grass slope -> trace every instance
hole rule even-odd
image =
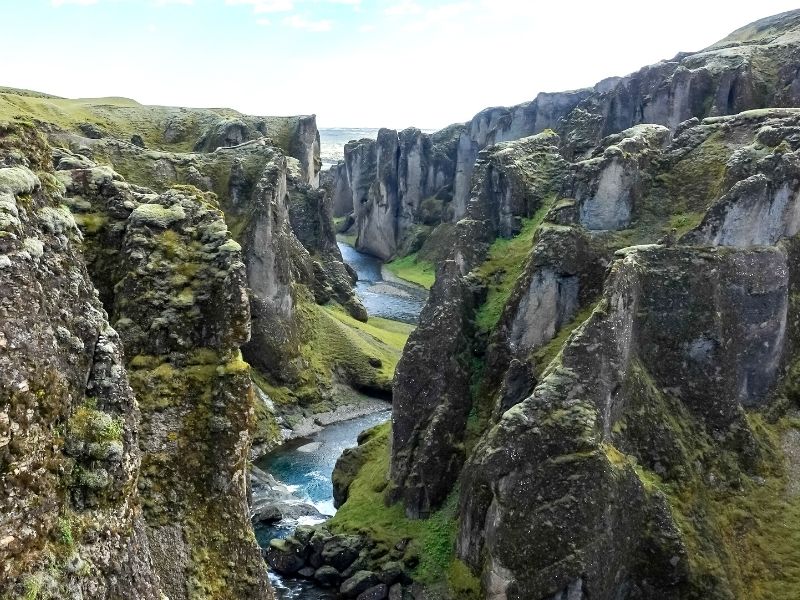
[[[435,280],[435,265],[430,261],[419,258],[417,252],[394,260],[385,264],[386,268],[396,276],[400,278],[423,287],[427,289],[431,288]]]
[[[375,433],[365,445],[367,460],[350,486],[348,499],[328,524],[333,531],[366,534],[379,545],[390,548],[404,540],[411,539],[407,555],[415,554],[420,559],[414,574],[415,580],[424,584],[447,588],[442,590],[452,597],[467,600],[479,598],[479,584],[466,567],[454,557],[455,538],[457,531],[457,506],[458,490],[454,491],[443,507],[426,520],[408,520],[400,503],[389,506],[384,503],[384,492],[388,483],[389,462],[390,458],[389,445],[391,429],[390,423],[378,426]]]
[[[128,141],[133,134],[140,135],[148,147],[179,152],[188,152],[208,128],[223,119],[243,118],[247,116],[232,109],[196,109],[142,105],[134,100],[123,98],[66,99],[31,91],[0,88],[0,121],[19,118],[50,123],[68,132],[78,133],[80,124],[92,123],[114,137]],[[279,145],[288,140],[296,119],[292,117],[258,117],[259,121],[264,121],[268,132]],[[172,140],[166,140],[164,134],[169,124],[181,133]]]

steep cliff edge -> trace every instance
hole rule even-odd
[[[355,276],[342,261],[332,224],[333,197],[318,188],[319,162],[319,136],[314,117],[252,117],[231,111],[143,106],[124,99],[68,100],[36,95],[15,94],[7,90],[0,94],[0,113],[34,119],[57,149],[60,170],[109,167],[126,183],[164,194],[175,186],[215,195],[233,237],[241,244],[253,320],[252,336],[243,349],[247,361],[253,365],[257,391],[257,452],[270,447],[315,415],[357,400],[351,389],[387,396],[399,350],[380,335],[368,335],[359,329],[368,316],[353,290]],[[79,202],[72,207],[88,228],[106,231],[107,215],[95,208],[82,209]],[[329,339],[338,337],[347,350],[333,354]],[[119,243],[102,232],[103,243]],[[92,265],[103,264],[93,253]],[[111,249],[92,251],[100,257]],[[109,294],[101,291],[105,303]]]
[[[142,410],[141,428],[142,470],[138,481],[153,561],[165,593],[171,598],[216,597],[226,594],[268,596],[261,558],[250,527],[246,496],[248,455],[253,425],[254,396],[247,363],[242,360],[240,348],[250,338],[250,317],[246,275],[240,247],[231,237],[214,196],[192,188],[176,188],[160,194],[125,183],[113,170],[85,161],[76,169],[73,156],[62,154],[56,159],[57,174],[67,189],[65,201],[83,230],[90,273],[94,274],[115,329],[120,332],[132,387]]]
[[[153,566],[136,486],[140,471],[139,409],[123,366],[120,339],[108,320],[81,257],[82,236],[69,211],[61,205],[63,188],[53,174],[47,142],[30,127],[4,124],[0,130],[0,365],[0,506],[0,588],[6,597],[71,598],[160,598],[160,581]]]
[[[279,117],[245,115],[230,109],[199,109],[142,105],[134,100],[123,98],[67,99],[39,93],[0,88],[0,119],[23,117],[34,122],[46,132],[51,139],[59,138],[58,146],[88,148],[103,140],[116,140],[132,146],[172,152],[212,152],[218,148],[236,146],[245,142],[265,137],[287,154],[300,161],[306,181],[316,187],[321,164],[319,157],[319,138],[315,116]]]
[[[343,216],[351,197],[359,248],[385,259],[406,255],[418,250],[433,227],[418,228],[459,221],[465,214],[471,191],[473,168],[481,150],[493,144],[519,139],[551,129],[559,133],[567,160],[586,158],[603,138],[641,124],[664,125],[673,134],[681,123],[690,119],[734,114],[751,109],[797,106],[800,101],[800,80],[792,66],[798,62],[798,14],[794,12],[759,21],[700,52],[683,53],[624,77],[609,78],[588,89],[569,92],[540,94],[533,101],[509,108],[501,107],[485,109],[464,125],[455,125],[429,136],[431,143],[417,144],[417,155],[405,155],[399,148],[408,149],[392,131],[379,137],[376,142],[352,142],[351,150],[335,173],[336,207]],[[446,210],[435,210],[432,217],[430,205],[444,202]],[[394,167],[391,156],[404,168]],[[437,139],[447,139],[447,143],[433,143]],[[447,166],[431,168],[431,164]]]
[[[670,598],[791,598],[798,582],[792,567],[800,555],[799,501],[792,478],[796,471],[797,403],[796,253],[800,194],[798,109],[776,107],[796,103],[793,88],[798,66],[799,11],[760,21],[713,47],[599,86],[578,103],[592,124],[565,117],[550,131],[483,149],[475,164],[464,218],[449,227],[450,251],[438,270],[430,301],[398,367],[391,431],[371,438],[338,468],[340,495],[349,495],[334,523],[339,533],[355,531],[389,547],[410,536],[416,557],[403,556],[417,595],[507,599]],[[636,98],[637,110],[620,109],[625,98]],[[353,523],[354,514],[364,515],[367,525]],[[691,94],[675,92],[688,80]]]

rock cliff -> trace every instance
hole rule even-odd
[[[214,196],[190,187],[174,188],[161,194],[128,184],[110,168],[87,162],[74,169],[74,157],[62,151],[56,160],[57,176],[66,186],[66,201],[83,231],[89,270],[94,275],[113,324],[122,339],[131,385],[141,408],[140,442],[142,466],[138,482],[153,563],[165,594],[171,598],[217,597],[225,590],[267,598],[262,564],[249,523],[246,496],[247,467],[254,402],[248,364],[242,360],[240,347],[250,339],[250,318],[246,273],[240,246],[232,239]]]
[[[787,569],[800,553],[796,526],[785,526],[800,507],[792,479],[796,464],[797,365],[796,290],[799,122],[796,94],[800,12],[794,11],[752,24],[712,47],[576,93],[577,103],[545,131],[478,151],[463,217],[448,228],[449,247],[416,331],[411,336],[396,373],[388,470],[382,463],[384,449],[359,450],[338,468],[339,488],[352,490],[335,523],[380,497],[407,517],[389,531],[375,526],[372,537],[390,544],[405,532],[429,543],[416,518],[438,533],[443,519],[454,528],[435,548],[455,548],[449,557],[424,549],[414,578],[444,596],[507,599],[782,598],[797,583]],[[377,479],[385,472],[389,483],[374,486],[375,497],[364,492],[365,478]],[[439,561],[438,579],[430,576],[432,557]]]
[[[3,291],[0,307],[0,471],[2,515],[0,519],[0,589],[10,597],[69,598],[160,598],[161,585],[153,564],[137,490],[142,455],[139,448],[140,413],[124,367],[120,339],[108,319],[81,257],[82,235],[69,211],[61,205],[63,187],[53,174],[47,142],[30,126],[4,125],[0,131],[0,276]]]
[[[800,101],[800,81],[792,65],[798,63],[797,15],[788,14],[760,21],[699,52],[683,53],[624,77],[608,78],[587,89],[568,92],[540,94],[534,101],[509,108],[502,107],[485,109],[464,125],[455,125],[429,136],[431,145],[403,142],[392,132],[381,135],[377,141],[352,142],[345,158],[345,168],[339,167],[334,176],[337,212],[343,216],[351,198],[358,237],[357,247],[384,259],[417,251],[431,229],[414,230],[413,225],[455,222],[464,217],[471,192],[473,168],[481,150],[493,144],[523,138],[551,129],[559,133],[567,160],[587,158],[602,139],[641,124],[666,126],[669,138],[682,122],[692,119],[734,114],[753,109],[797,106]],[[431,215],[428,204],[444,199],[447,209]],[[615,168],[610,168],[602,187],[613,186]],[[393,155],[403,166],[388,165]]]
[[[380,341],[359,345],[340,357],[319,357],[319,336],[343,325],[328,312],[312,307],[337,302],[355,320],[365,322],[368,315],[353,291],[354,275],[343,263],[331,221],[332,196],[319,189],[319,137],[314,117],[253,117],[225,110],[179,109],[144,106],[120,99],[101,101],[71,101],[54,98],[14,97],[9,93],[0,97],[10,107],[0,104],[0,114],[7,110],[38,121],[59,154],[62,169],[101,165],[110,166],[127,183],[163,193],[176,186],[189,186],[204,194],[214,193],[234,239],[242,245],[242,256],[246,267],[253,322],[251,339],[244,347],[245,358],[259,371],[254,376],[259,383],[257,441],[260,448],[280,442],[282,429],[289,432],[312,404],[322,410],[323,403],[345,401],[347,394],[337,394],[338,385],[389,393],[395,356],[382,370],[361,367],[385,349]],[[76,124],[69,119],[77,104],[90,120]],[[91,226],[100,227],[103,216],[90,214]],[[127,139],[136,130],[143,143],[130,143]]]

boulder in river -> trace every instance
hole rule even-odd
[[[271,475],[253,466],[250,473],[252,493],[251,508],[251,516],[253,523],[270,523],[288,519],[298,519],[302,517],[317,518],[321,520],[326,517],[313,505],[303,502],[290,491],[288,487],[280,483]]]

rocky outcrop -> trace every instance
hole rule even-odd
[[[683,466],[693,441],[681,427],[691,428],[701,442],[711,431],[746,469],[759,453],[742,407],[764,405],[775,383],[784,350],[789,287],[786,252],[780,249],[725,251],[643,248],[633,249],[613,265],[601,304],[567,344],[531,396],[507,412],[481,442],[465,469],[458,554],[483,573],[489,598],[548,598],[577,585],[581,597],[611,598],[634,595],[686,598],[694,587],[703,589],[705,573],[693,571],[697,557],[688,556],[687,542],[660,495],[651,491],[618,447],[646,468],[667,474]],[[669,411],[679,424],[662,429],[657,440],[641,437],[643,430],[619,425],[643,418],[636,411],[645,411],[653,420]],[[726,584],[724,579],[709,585],[720,598]]]
[[[740,574],[752,557],[739,544],[763,529],[758,517],[741,519],[731,515],[758,495],[747,515],[760,513],[762,502],[782,504],[789,479],[775,441],[783,425],[773,423],[796,397],[795,261],[798,229],[798,110],[789,108],[743,109],[792,103],[800,11],[753,24],[721,45],[600,84],[550,133],[484,149],[476,163],[465,218],[452,226],[454,244],[396,374],[389,501],[401,500],[408,518],[444,515],[455,488],[459,496],[457,554],[481,580],[482,597],[497,599],[749,597],[762,580]],[[529,239],[532,251],[517,264],[502,260],[503,249],[517,251]],[[532,144],[550,136],[550,169]],[[778,531],[755,554],[773,560]],[[769,500],[758,492],[767,477],[776,483]],[[767,578],[774,586],[783,575]],[[732,521],[738,533],[728,537]]]
[[[583,100],[589,95],[587,89],[572,92],[539,94],[536,99],[531,102],[508,108],[502,107],[486,109],[474,117],[468,124],[459,139],[456,158],[456,170],[454,184],[454,200],[455,206],[453,218],[460,219],[465,213],[471,190],[474,165],[480,151],[489,146],[502,142],[515,140],[537,134],[549,129],[557,130],[560,122]]]
[[[246,468],[252,427],[253,395],[249,365],[242,360],[240,348],[250,337],[250,316],[245,267],[240,245],[232,239],[214,195],[189,187],[177,187],[160,194],[128,184],[110,168],[87,164],[75,169],[70,159],[57,158],[58,177],[67,187],[67,201],[84,233],[89,269],[95,278],[115,328],[120,332],[132,387],[142,410],[139,445],[142,451],[142,465],[137,486],[142,500],[150,549],[163,592],[173,599],[196,597],[216,598],[228,595],[266,598],[271,596],[248,517]]]
[[[0,553],[0,588],[11,597],[64,598],[160,598],[160,582],[153,567],[135,484],[140,473],[139,410],[124,369],[120,339],[110,325],[84,265],[80,250],[82,236],[71,214],[60,205],[63,189],[53,175],[47,144],[31,127],[0,126],[0,372]]]
[[[406,551],[405,545],[388,550],[374,545],[364,537],[335,534],[324,527],[313,528],[302,526],[295,530],[294,535],[284,540],[273,539],[265,553],[267,561],[274,570],[284,575],[312,579],[321,587],[336,588],[341,598],[356,598],[362,600],[383,600],[389,597],[389,588],[402,599],[404,590],[410,591],[409,565],[404,562]]]
[[[188,185],[216,195],[233,235],[243,249],[243,257],[247,270],[253,321],[252,337],[244,349],[246,359],[276,383],[293,385],[298,380],[300,347],[305,337],[298,306],[306,301],[324,303],[336,298],[355,318],[366,320],[366,311],[354,294],[352,278],[342,260],[332,227],[330,197],[309,183],[299,162],[286,156],[263,140],[255,140],[233,148],[220,148],[211,153],[172,153],[153,150],[144,150],[111,140],[94,147],[94,156],[111,164],[122,173],[127,181],[162,191],[176,185]],[[63,169],[85,160],[83,155],[61,151]]]
[[[582,197],[581,217],[594,229],[624,228],[629,220],[625,202],[614,203],[617,213],[607,211],[618,190],[625,194],[635,194],[639,183],[626,162],[639,159],[616,153],[617,146],[610,147],[608,156],[592,155],[603,139],[643,124],[664,126],[669,131],[659,135],[658,143],[665,142],[686,120],[734,114],[753,109],[797,106],[800,101],[800,85],[794,65],[800,62],[800,16],[794,11],[757,22],[700,52],[679,54],[674,58],[644,68],[628,76],[605,79],[589,89],[559,93],[540,94],[534,101],[509,108],[499,107],[484,110],[463,126],[452,126],[429,137],[447,139],[436,152],[445,167],[436,169],[436,185],[422,189],[423,200],[446,189],[447,208],[426,224],[433,225],[457,221],[466,214],[475,163],[481,150],[499,142],[515,140],[552,129],[560,135],[565,158],[572,160],[591,159],[583,168],[599,171],[588,176],[594,181],[593,189],[576,189],[574,194]],[[358,227],[358,248],[384,258],[417,250],[423,239],[405,245],[410,223],[423,223],[424,204],[415,203],[418,180],[432,181],[413,159],[397,176],[385,177],[374,168],[379,152],[393,153],[393,147],[377,150],[383,143],[394,144],[392,136],[385,137],[383,142],[356,142],[346,171],[338,170],[333,189],[349,188]],[[336,205],[338,214],[345,215],[345,193],[340,193]],[[399,200],[410,191],[408,203]],[[428,231],[417,232],[424,238]]]
[[[384,259],[392,258],[401,248],[414,249],[419,247],[420,241],[414,239],[418,227],[438,224],[442,219],[441,215],[448,212],[452,194],[452,184],[455,172],[454,155],[455,143],[461,126],[454,125],[431,136],[413,128],[399,132],[381,128],[375,141],[367,139],[345,145],[345,165],[337,167],[334,173],[334,204],[338,214],[353,213],[357,235],[356,248]],[[423,213],[432,211],[438,215],[433,219],[423,217]],[[345,213],[348,203],[351,208]],[[346,183],[340,180],[346,176]]]
[[[136,101],[122,98],[89,100],[71,100],[34,92],[2,88],[0,92],[0,108],[5,115],[21,117],[36,122],[46,133],[53,145],[87,153],[110,142],[169,152],[185,153],[190,152],[211,153],[219,148],[234,147],[253,140],[263,139],[299,161],[304,181],[316,187],[321,166],[319,140],[315,115],[282,117],[246,115],[230,109],[208,109],[141,105]],[[81,114],[87,120],[77,123],[71,115]]]
[[[590,96],[581,102],[562,124],[566,145],[571,155],[578,156],[592,149],[602,138],[641,123],[660,124],[675,132],[680,123],[690,119],[735,114],[756,108],[796,106],[800,100],[800,86],[794,66],[800,61],[800,49],[798,35],[800,16],[796,10],[756,22],[700,52],[678,54],[675,58],[652,65],[625,77],[606,80],[594,87]]]
[[[439,267],[436,280],[415,332],[411,335],[395,375],[393,406],[392,500],[403,500],[407,515],[416,518],[427,515],[447,497],[464,461],[463,443],[468,416],[472,408],[471,373],[474,358],[473,337],[475,310],[485,299],[485,288],[469,273],[484,261],[490,244],[499,233],[517,231],[521,220],[546,206],[566,173],[566,165],[558,153],[558,137],[550,132],[515,142],[501,144],[486,152],[478,162],[468,216],[456,225],[454,246],[448,260]]]
[[[573,169],[572,187],[565,194],[575,200],[578,222],[588,231],[625,229],[630,225],[634,209],[644,193],[646,170],[653,158],[658,156],[669,139],[669,129],[656,125],[640,125],[605,139],[592,158],[576,163]]]
[[[783,238],[795,235],[800,229],[800,206],[797,201],[800,190],[800,164],[796,149],[800,140],[800,113],[796,110],[774,110],[745,113],[737,117],[703,121],[702,125],[688,131],[689,135],[706,136],[713,131],[725,138],[730,137],[731,131],[746,132],[748,144],[743,144],[727,161],[725,187],[729,189],[710,208],[697,228],[683,237],[686,243],[746,247],[756,245],[773,245]]]
[[[600,292],[608,258],[607,253],[580,228],[546,223],[539,227],[534,237],[532,251],[523,273],[517,280],[498,324],[491,336],[486,352],[486,370],[480,394],[495,400],[491,410],[494,421],[507,410],[529,396],[547,364],[548,357],[537,355],[558,333],[575,319],[581,308],[593,304]]]

